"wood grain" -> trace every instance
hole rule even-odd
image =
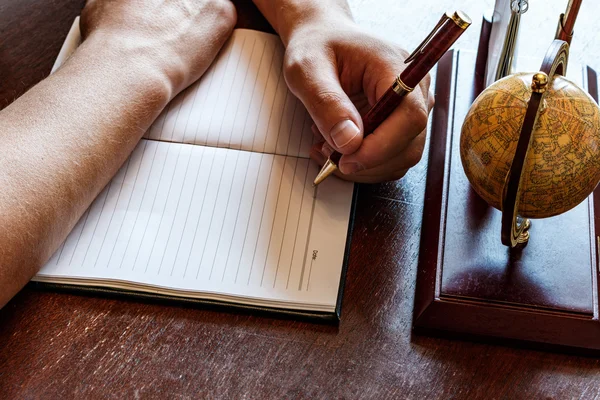
[[[173,306],[24,290],[0,311],[0,398],[25,398],[366,398],[375,399],[398,398],[591,398],[600,395],[598,379],[600,363],[597,359],[451,340],[412,336],[411,325],[427,159],[423,161],[398,183],[361,186],[341,324],[335,327]],[[70,25],[82,6],[83,0],[4,0],[0,6],[0,107],[5,106],[47,74]],[[386,2],[362,2],[365,12],[382,14]],[[255,18],[249,2],[237,1],[239,9]],[[439,6],[432,0],[423,5],[435,11]]]

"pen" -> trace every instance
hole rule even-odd
[[[427,74],[436,63],[471,24],[470,18],[460,10],[453,13],[445,13],[433,30],[427,37],[405,61],[409,65],[396,79],[392,85],[363,117],[364,135],[365,137],[372,133],[391,113],[401,102],[405,96],[411,92]],[[313,183],[316,186],[338,169],[338,164],[342,155],[335,150],[323,166]]]

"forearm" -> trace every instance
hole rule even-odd
[[[0,201],[0,308],[37,272],[53,253],[95,197],[109,181],[129,155],[142,135],[169,100],[173,91],[166,78],[144,67],[144,63],[128,59],[114,50],[107,51],[106,43],[91,40],[85,42],[64,67],[0,112]]]
[[[339,20],[352,20],[352,16],[346,0],[253,0],[261,12],[279,34],[284,44],[286,45],[294,31],[309,23],[322,21],[323,23],[334,24]]]

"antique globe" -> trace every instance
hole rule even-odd
[[[537,122],[533,129],[529,150],[523,169],[519,198],[518,213],[525,218],[544,218],[560,214],[574,207],[590,195],[600,180],[600,110],[594,100],[574,83],[559,75],[555,75],[549,83]],[[505,183],[515,152],[526,110],[532,91],[531,86],[533,73],[518,73],[499,80],[482,92],[473,103],[464,121],[460,139],[460,154],[465,173],[477,194],[493,207],[502,210],[502,200]]]

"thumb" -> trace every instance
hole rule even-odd
[[[335,65],[326,60],[319,62],[303,60],[286,62],[285,75],[286,83],[292,92],[305,106],[320,132],[329,145],[343,154],[351,154],[359,148],[363,138],[363,128],[360,114],[341,86]]]

